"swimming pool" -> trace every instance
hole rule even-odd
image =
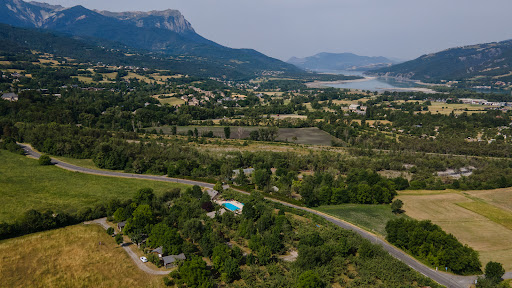
[[[228,209],[228,210],[233,211],[239,210],[240,208],[230,203],[225,203],[222,205]]]

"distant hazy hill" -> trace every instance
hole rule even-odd
[[[267,71],[279,71],[287,74],[302,73],[300,69],[294,66],[264,55],[254,50],[248,49],[233,49],[222,46],[197,34],[189,23],[178,10],[174,10],[143,12],[129,12],[117,13],[105,11],[93,11],[80,6],[68,8],[41,3],[31,2],[26,2],[19,0],[0,0],[0,22],[16,26],[47,29],[83,37],[87,36],[121,43],[130,47],[158,52],[174,56],[185,56],[197,59],[201,62],[207,61],[218,71],[204,71],[214,74],[224,70],[235,71],[239,74],[257,74]]]
[[[364,71],[377,68],[390,66],[394,61],[384,57],[375,57],[361,56],[350,53],[320,53],[313,56],[302,58],[291,57],[287,62],[300,68],[315,71],[325,71],[348,70],[355,70]]]
[[[382,75],[428,81],[451,80],[460,80],[472,78],[478,76],[486,76],[499,78],[512,72],[512,40],[507,41],[453,48],[436,53],[424,55],[414,60],[409,61],[386,68],[370,71],[369,74]]]

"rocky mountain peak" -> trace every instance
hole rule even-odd
[[[95,11],[105,16],[116,18],[120,20],[132,22],[138,27],[159,28],[170,30],[180,34],[185,33],[195,33],[195,32],[192,26],[178,10],[168,9],[169,10],[141,12],[143,11],[123,12]]]

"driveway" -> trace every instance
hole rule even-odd
[[[134,245],[131,245],[125,243],[120,246],[127,252],[127,253],[138,267],[140,269],[145,272],[149,274],[156,275],[167,275],[172,271],[163,271],[155,269],[154,269],[148,265],[153,265],[151,264],[146,264],[141,261],[136,253],[132,250],[132,246],[134,247]],[[112,226],[109,226],[106,220],[106,218],[102,218],[91,221],[87,221],[83,223],[86,224],[97,224],[101,226],[105,229],[107,229]]]

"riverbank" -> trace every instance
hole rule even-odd
[[[308,88],[335,88],[355,90],[365,90],[381,92],[389,91],[390,92],[420,92],[432,94],[437,93],[436,91],[427,87],[420,87],[425,86],[418,82],[408,81],[404,86],[404,82],[397,82],[389,81],[390,78],[385,78],[370,76],[372,77],[366,77],[362,79],[335,81],[318,81],[306,83]]]
[[[329,81],[317,81],[305,83],[308,88],[330,88],[334,85],[346,84],[351,83],[363,82],[377,79],[377,77],[364,77],[366,78],[350,80]]]

